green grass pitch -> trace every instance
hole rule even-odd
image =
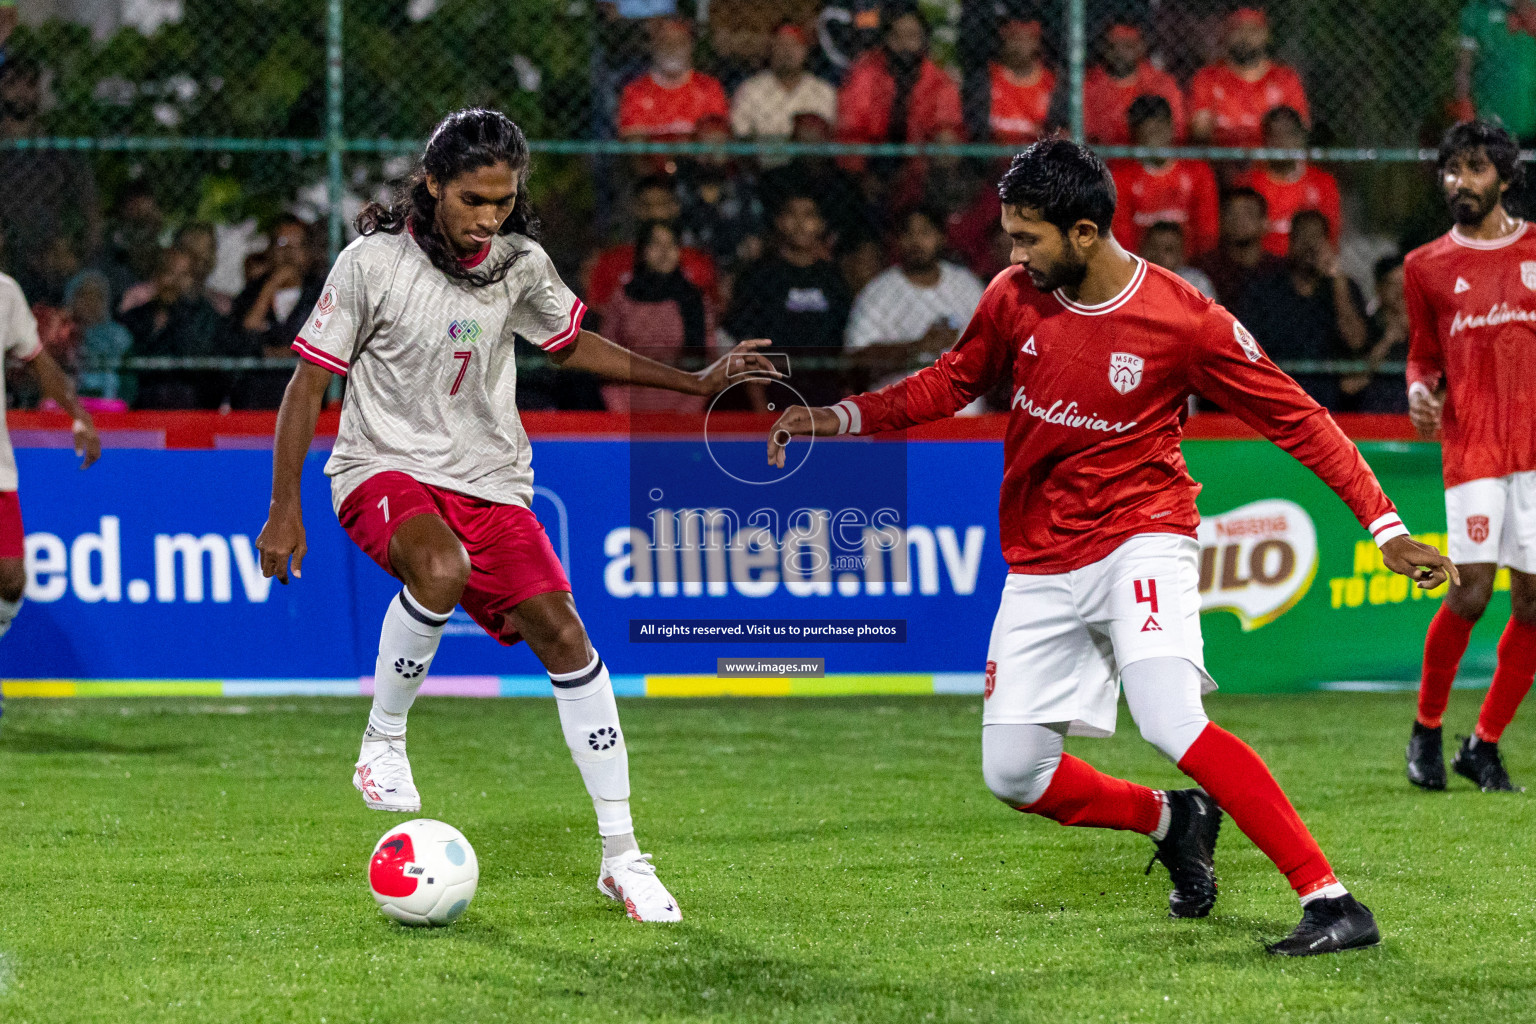
[[[1413,698],[1405,693],[1243,697],[1214,695],[1211,714],[1267,758],[1346,881],[1377,913],[1386,941],[1377,949],[1303,961],[1268,959],[1260,945],[1294,926],[1298,907],[1277,872],[1228,822],[1217,852],[1222,898],[1207,921],[1168,921],[1165,871],[1142,875],[1151,847],[1142,836],[1061,827],[1007,810],[980,782],[977,698],[624,701],[640,837],[687,916],[680,926],[638,926],[597,893],[592,812],[548,701],[423,699],[411,716],[411,751],[427,814],[461,827],[479,851],[481,888],[466,917],[446,931],[405,930],[376,913],[362,873],[371,846],[396,817],[366,810],[348,782],[366,706],[361,700],[9,700],[0,736],[0,1021],[46,1024],[80,1021],[340,1022],[635,1021],[1527,1021],[1536,1019],[1536,797],[1479,795],[1458,778],[1444,795],[1410,791],[1401,769]],[[1103,769],[1155,785],[1180,785],[1181,776],[1140,740],[1124,714],[1117,738],[1068,744]],[[1534,731],[1517,723],[1505,741],[1514,778],[1536,783]],[[1448,725],[1470,725],[1479,694],[1456,693]]]

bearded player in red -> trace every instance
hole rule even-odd
[[[1426,640],[1417,715],[1408,747],[1408,779],[1417,786],[1437,790],[1446,788],[1441,728],[1450,690],[1472,630],[1490,599],[1498,566],[1509,567],[1512,613],[1499,643],[1496,669],[1472,736],[1464,740],[1451,765],[1485,791],[1514,791],[1497,744],[1536,676],[1536,229],[1505,210],[1503,195],[1521,180],[1518,145],[1504,127],[1474,120],[1452,127],[1438,151],[1441,180],[1456,225],[1445,235],[1407,255],[1404,270],[1410,341],[1408,370],[1410,414],[1422,437],[1441,435],[1449,553],[1460,574],[1431,623]]]
[[[1110,233],[1116,193],[1104,162],[1083,146],[1055,139],[1037,143],[1015,158],[999,186],[1003,227],[1013,240],[1012,267],[993,280],[964,334],[936,364],[884,389],[822,408],[796,407],[778,420],[767,453],[781,467],[790,435],[873,434],[949,417],[1003,380],[1012,391],[1000,509],[1002,546],[1010,569],[989,646],[982,765],[989,789],[1012,807],[1066,824],[1138,831],[1151,837],[1172,878],[1171,916],[1205,917],[1217,898],[1213,856],[1222,810],[1279,867],[1302,899],[1303,920],[1271,953],[1309,955],[1375,944],[1380,936],[1371,912],[1348,893],[1260,757],[1241,740],[1208,721],[1201,696],[1215,685],[1204,669],[1199,616],[1196,494],[1178,446],[1191,390],[1222,404],[1312,469],[1341,496],[1379,544],[1388,567],[1431,588],[1455,571],[1448,558],[1411,538],[1363,459],[1326,412],[1268,359],[1240,323],[1181,279],[1123,250]],[[1062,751],[1065,735],[1112,735],[1120,682],[1141,734],[1203,788],[1163,792],[1108,776]]]

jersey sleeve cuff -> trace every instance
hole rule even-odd
[[[30,362],[43,352],[44,347],[40,339],[35,339],[34,345],[30,351],[24,353],[18,352],[12,353],[13,356],[23,362]]]
[[[564,347],[574,341],[580,332],[582,321],[588,309],[580,299],[575,298],[568,317],[567,326],[560,332],[544,342],[540,347],[547,352],[554,352]]]
[[[291,347],[301,358],[331,372],[346,376],[349,369],[348,365],[336,357],[317,348],[300,338],[296,338]]]
[[[1392,512],[1378,518],[1369,525],[1368,529],[1378,547],[1397,537],[1409,535],[1409,531],[1396,512]]]
[[[1423,380],[1415,380],[1410,383],[1408,387],[1408,392],[1409,396],[1416,394],[1422,394],[1427,397],[1433,397],[1433,391]]]
[[[861,432],[862,423],[859,407],[850,399],[846,399],[831,407],[838,420],[839,428],[838,435],[850,434],[857,435]]]

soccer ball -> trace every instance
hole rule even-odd
[[[445,926],[454,922],[467,908],[478,886],[478,862],[475,852],[461,832],[441,821],[419,818],[391,828],[376,844],[367,869],[370,888],[383,914],[412,926]]]

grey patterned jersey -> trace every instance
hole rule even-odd
[[[516,249],[527,249],[502,282],[479,288],[454,281],[434,267],[410,234],[379,234],[358,238],[339,255],[320,299],[292,347],[305,359],[348,378],[337,440],[326,466],[336,510],[356,486],[375,473],[397,469],[430,484],[499,503],[529,506],[532,496],[531,451],[516,408],[515,336],[551,352],[576,339],[585,307],[561,281],[543,247],[519,234],[495,237],[483,264],[491,266]]]

